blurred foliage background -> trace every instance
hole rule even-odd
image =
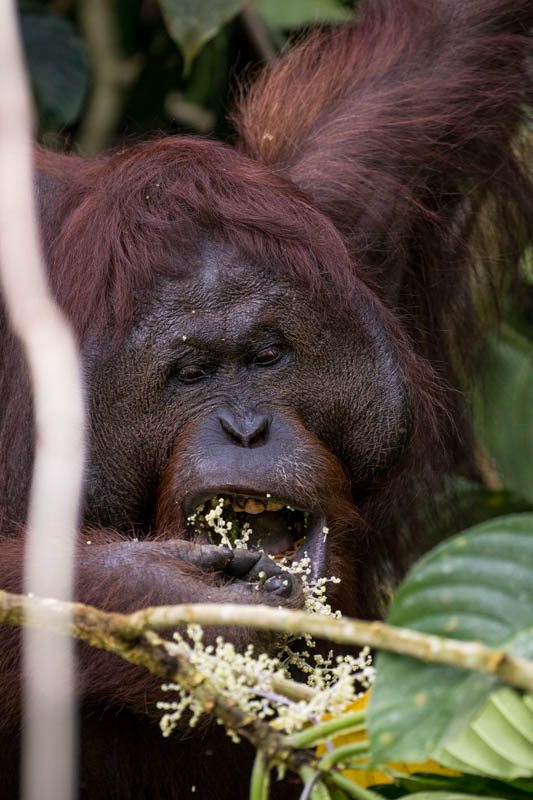
[[[355,17],[353,0],[98,0],[19,0],[21,26],[38,114],[37,136],[45,146],[91,153],[156,134],[198,134],[231,140],[232,132],[226,119],[236,96],[259,69],[305,28],[318,24],[335,24]],[[504,304],[504,321],[498,333],[489,333],[483,355],[481,376],[466,389],[472,398],[479,437],[479,476],[452,480],[427,521],[435,538],[493,516],[533,508],[533,252],[523,254],[523,282],[517,295]]]
[[[39,137],[45,144],[64,147],[75,146],[87,152],[96,152],[125,138],[129,140],[157,131],[168,134],[197,133],[227,138],[230,133],[225,118],[235,92],[263,63],[274,57],[292,33],[313,24],[338,22],[353,18],[353,2],[340,0],[256,0],[252,3],[241,0],[19,0],[22,32],[39,115]]]

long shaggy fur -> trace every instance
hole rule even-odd
[[[362,5],[358,27],[343,27],[304,38],[254,84],[235,116],[242,151],[295,182],[336,225],[351,256],[351,269],[401,314],[401,323],[418,355],[430,361],[448,391],[445,402],[457,423],[459,438],[468,442],[467,427],[460,424],[461,401],[453,392],[458,386],[458,373],[467,370],[476,351],[479,307],[488,284],[500,288],[503,276],[515,268],[533,229],[532,160],[524,158],[523,135],[529,107],[533,104],[530,54],[533,5],[527,0],[483,0],[459,3],[441,0],[373,0]]]
[[[522,253],[533,238],[533,174],[525,153],[527,108],[533,106],[532,49],[533,0],[370,0],[359,5],[358,25],[307,34],[261,75],[235,113],[237,147],[193,138],[170,138],[149,142],[91,159],[37,151],[38,190],[44,244],[53,291],[72,321],[84,352],[119,347],[136,315],[139,299],[149,299],[161,274],[179,275],[174,254],[207,239],[233,247],[253,264],[271,265],[283,278],[308,291],[335,314],[338,306],[359,313],[361,295],[394,344],[405,374],[414,411],[412,442],[403,460],[367,492],[358,509],[365,524],[368,572],[353,591],[370,597],[372,579],[381,585],[389,564],[397,574],[413,555],[413,538],[404,536],[421,483],[471,463],[472,437],[461,388],[476,353],[483,310],[510,280]],[[99,716],[103,695],[143,714],[153,682],[126,666],[85,653],[82,680],[85,690],[87,742],[83,780],[93,787],[93,797],[178,799],[189,794],[191,784],[202,780],[197,744],[167,743],[164,750],[158,734],[127,711]],[[2,353],[0,376],[0,533],[0,586],[11,589],[19,587],[23,541],[19,528],[24,521],[33,443],[30,391],[21,352],[0,314]],[[0,649],[1,684],[7,697],[0,725],[0,743],[11,761],[4,777],[6,793],[15,798],[16,717],[18,706],[16,633],[4,635]],[[85,600],[129,609],[144,602],[162,602],[157,586],[135,586],[110,580],[87,570],[79,588]],[[226,798],[244,796],[244,781],[217,755],[217,760],[232,773]],[[91,540],[103,547],[124,538],[112,532],[92,531]],[[206,585],[190,573],[190,583],[199,598]],[[198,795],[206,798],[222,791],[221,781]],[[170,494],[159,510],[164,519],[170,515]],[[103,775],[102,762],[115,766]],[[172,494],[171,478],[163,486]]]

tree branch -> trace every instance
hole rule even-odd
[[[108,650],[159,674],[158,669],[152,668],[153,663],[143,635],[153,630],[176,628],[184,624],[241,626],[262,630],[273,630],[293,635],[309,634],[341,644],[367,646],[411,656],[427,662],[446,664],[493,675],[503,682],[533,692],[533,662],[522,658],[512,656],[502,650],[489,648],[478,642],[465,642],[392,626],[382,622],[370,622],[347,618],[339,619],[311,615],[306,612],[272,608],[268,606],[229,604],[197,604],[150,607],[129,614],[109,613],[79,603],[69,604],[54,600],[31,598],[0,591],[0,622],[15,625],[27,624],[24,615],[25,609],[32,603],[32,624],[42,624],[39,615],[43,611],[42,623],[48,630],[57,630],[51,621],[55,618],[60,629],[71,610],[69,633],[93,646]],[[286,688],[296,691],[299,684],[289,681]]]
[[[241,13],[241,19],[250,39],[263,62],[268,63],[274,60],[277,56],[277,52],[272,42],[267,28],[263,20],[257,11],[251,5],[245,7]]]
[[[78,136],[78,145],[87,153],[96,153],[108,146],[121,116],[127,92],[138,76],[141,66],[140,57],[134,56],[129,58],[124,55],[116,18],[116,3],[111,0],[82,0],[79,5],[80,20],[88,50],[93,80],[93,86],[88,106]]]

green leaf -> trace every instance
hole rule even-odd
[[[508,780],[533,775],[533,713],[516,692],[507,687],[493,694],[485,704],[480,714],[463,734],[434,755],[439,762],[463,772],[486,775]]]
[[[341,22],[354,19],[354,13],[336,0],[289,0],[255,0],[255,6],[266,22],[271,28],[280,29],[300,28],[312,24]]]
[[[481,397],[475,398],[476,424],[481,438],[495,463],[496,469],[503,481],[506,488],[533,502],[533,343],[508,325],[502,325],[500,335],[492,335],[488,337],[484,352],[483,367],[483,388]]]
[[[419,792],[431,792],[442,791],[474,795],[478,797],[496,796],[509,800],[529,800],[530,792],[517,787],[517,781],[509,782],[504,782],[490,778],[464,774],[456,776],[449,776],[424,773],[417,773],[409,776],[396,776],[397,783],[396,788],[412,793]],[[395,797],[401,796],[401,790]]]
[[[533,638],[530,629],[533,622],[533,513],[498,518],[482,524],[441,544],[416,564],[399,589],[392,604],[388,620],[392,624],[465,641],[480,640],[493,647],[500,647],[524,656],[532,656]],[[373,764],[395,761],[421,762],[460,736],[491,693],[501,685],[494,677],[449,666],[429,665],[415,659],[382,652],[377,657],[377,678],[369,709],[369,731]],[[498,764],[490,774],[499,775]],[[532,774],[524,768],[520,775]]]
[[[533,284],[533,247],[529,247],[526,251],[521,261],[521,270],[524,277],[529,283]],[[532,120],[533,122],[533,115]]]
[[[246,4],[246,0],[159,0],[164,20],[169,34],[180,47],[184,58],[184,73],[189,73],[193,60],[207,42],[214,37],[220,28],[234,17]]]
[[[533,797],[533,780],[526,780],[520,779],[515,781],[514,781],[509,785],[522,791],[526,792]],[[533,708],[533,702],[531,706]]]
[[[80,114],[88,86],[88,78],[86,61],[81,42],[69,20],[44,12],[40,13],[22,13],[21,18],[21,31],[31,80],[40,114],[41,129],[46,130],[58,129],[75,121]]]

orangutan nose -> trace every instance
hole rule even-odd
[[[271,417],[261,414],[252,414],[242,419],[237,420],[231,412],[223,412],[218,415],[219,422],[224,432],[233,445],[248,448],[263,446],[268,442],[271,421]]]

